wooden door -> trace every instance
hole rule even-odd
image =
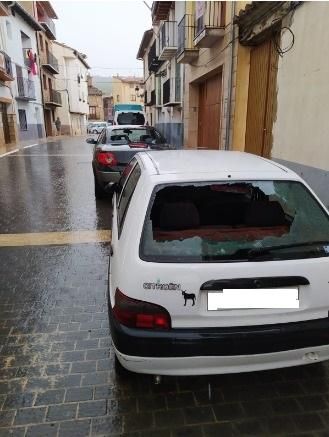
[[[47,136],[52,136],[52,127],[51,114],[50,110],[44,110],[45,123],[46,135]]]
[[[273,42],[269,40],[251,50],[248,99],[245,147],[245,151],[251,153],[266,157],[270,157],[272,142],[272,130],[276,101],[276,82],[278,59],[278,55]]]
[[[220,147],[220,116],[222,88],[222,74],[218,74],[206,80],[199,85],[199,103],[198,126],[198,149],[211,149],[218,150]]]

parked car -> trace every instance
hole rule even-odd
[[[98,134],[100,134],[102,130],[108,126],[107,122],[92,122],[87,125],[87,133]]]
[[[191,375],[241,372],[308,364],[329,359],[329,272],[329,215],[324,206],[303,180],[292,171],[274,162],[246,153],[223,151],[182,151],[147,152],[135,155],[117,185],[113,200],[113,216],[108,298],[111,332],[117,363],[130,371],[159,375]]]
[[[118,181],[125,166],[137,152],[153,149],[163,150],[174,147],[166,143],[166,139],[153,127],[133,126],[111,126],[101,132],[97,140],[93,138],[86,139],[88,143],[94,144],[92,166],[94,175],[95,187],[95,194],[96,198],[102,198],[105,194],[105,187],[110,184]]]

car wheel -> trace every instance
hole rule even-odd
[[[94,183],[95,195],[96,199],[100,199],[104,198],[105,194],[105,192],[102,187],[101,187],[97,181],[96,177],[94,177]]]

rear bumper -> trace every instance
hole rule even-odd
[[[112,316],[110,311],[111,334],[117,356],[122,365],[130,371],[141,373],[163,375],[201,375],[245,372],[278,368],[308,364],[329,359],[329,318],[300,322],[274,325],[208,329],[173,329],[167,332],[140,330],[128,328],[118,323]]]
[[[168,331],[152,331],[129,328],[118,323],[113,317],[110,310],[110,320],[112,340],[117,350],[121,353],[129,356],[144,357],[172,357],[220,357],[267,354],[323,346],[329,346],[329,318],[298,322],[273,325],[202,329],[172,329]]]
[[[98,184],[103,187],[104,187],[110,183],[114,183],[119,181],[121,174],[119,171],[110,171],[104,172],[99,170],[95,170],[95,176],[97,179]]]
[[[247,372],[273,369],[310,364],[317,362],[324,361],[329,359],[329,345],[312,348],[306,348],[265,354],[230,356],[213,356],[169,357],[143,357],[126,355],[121,353],[115,348],[115,352],[120,362],[124,367],[133,372],[158,375],[184,376],[191,375],[205,375]]]

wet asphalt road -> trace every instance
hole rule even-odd
[[[162,385],[154,385],[151,377],[131,374],[116,376],[113,366],[113,353],[110,343],[106,296],[106,282],[108,263],[108,247],[106,243],[90,243],[43,246],[23,245],[0,248],[0,436],[109,436],[160,437],[298,435],[329,436],[329,364],[323,364],[258,373],[207,377],[164,378]],[[93,179],[91,169],[91,147],[80,138],[73,138],[34,147],[0,159],[0,234],[11,234],[109,229],[111,204],[106,200],[96,202],[93,195]]]

